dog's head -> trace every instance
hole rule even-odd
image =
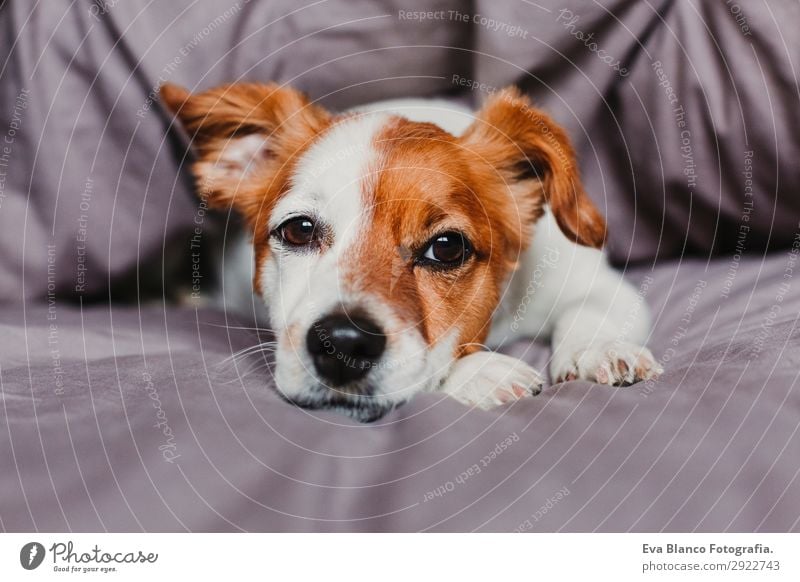
[[[162,88],[161,96],[191,136],[197,157],[192,169],[210,205],[238,210],[252,231],[256,259],[254,288],[266,301],[277,342],[276,382],[284,397],[306,408],[337,408],[361,420],[374,420],[418,391],[438,387],[455,359],[480,348],[505,284],[532,235],[532,228],[547,204],[564,233],[578,243],[599,247],[605,234],[604,222],[581,188],[573,152],[562,129],[513,89],[492,96],[463,135],[456,137],[433,125],[383,113],[332,115],[295,90],[275,85],[235,84],[193,95],[171,84]]]

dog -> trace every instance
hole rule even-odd
[[[245,223],[251,241],[233,247],[238,258],[228,258],[223,288],[229,296],[243,280],[265,304],[269,326],[275,333],[275,380],[279,393],[293,404],[310,409],[334,409],[366,423],[375,420],[420,392],[438,390],[470,405],[488,408],[539,394],[544,376],[521,360],[486,349],[521,336],[550,339],[553,351],[548,371],[555,381],[586,380],[605,385],[628,385],[657,376],[663,371],[645,345],[650,325],[648,312],[636,290],[609,266],[601,249],[607,233],[604,220],[581,186],[575,154],[564,130],[513,86],[493,94],[477,112],[444,101],[413,99],[380,102],[336,115],[291,87],[274,84],[236,83],[193,94],[171,83],[161,87],[160,97],[190,136],[195,158],[191,169],[209,206],[239,212]]]

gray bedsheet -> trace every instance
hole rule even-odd
[[[64,304],[6,308],[0,311],[0,376],[2,395],[0,442],[0,516],[4,530],[403,531],[431,530],[542,531],[783,531],[800,529],[800,390],[798,386],[800,293],[791,276],[799,267],[797,254],[777,253],[762,260],[745,260],[735,266],[727,259],[673,263],[629,274],[657,315],[651,346],[667,370],[660,381],[616,390],[577,381],[549,387],[539,396],[491,411],[472,410],[436,393],[421,395],[374,424],[361,425],[335,413],[304,411],[282,402],[269,387],[269,370],[258,357],[233,365],[223,361],[234,352],[256,342],[258,335],[218,313],[149,305],[136,308],[75,307]],[[532,362],[544,363],[548,355],[545,346],[520,343],[509,348]],[[726,293],[731,272],[735,273],[735,290]]]

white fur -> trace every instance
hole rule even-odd
[[[483,351],[453,361],[457,330],[430,350],[417,331],[404,329],[390,307],[359,289],[342,289],[338,263],[371,217],[371,209],[364,208],[360,191],[362,180],[367,179],[376,161],[371,139],[386,121],[388,111],[416,121],[429,121],[458,136],[475,118],[471,111],[447,102],[408,99],[376,103],[357,110],[361,115],[341,124],[312,147],[301,162],[290,191],[278,202],[269,223],[272,229],[292,215],[309,214],[320,218],[333,228],[334,244],[323,253],[277,254],[279,260],[268,262],[263,270],[264,301],[269,304],[270,322],[278,337],[276,384],[290,399],[317,390],[320,385],[305,349],[305,333],[319,317],[338,307],[361,306],[385,329],[389,338],[383,365],[369,373],[376,390],[373,400],[381,406],[395,406],[419,391],[438,387],[462,401],[486,408],[540,391],[542,376],[530,366],[509,356]],[[585,379],[607,384],[630,383],[657,375],[661,371],[645,345],[649,330],[649,317],[641,296],[608,265],[603,252],[578,245],[566,238],[548,211],[536,226],[534,239],[508,284],[493,321],[489,343],[496,346],[523,336],[550,340],[554,349],[549,371],[553,379]],[[247,279],[247,275],[230,272],[225,276]]]
[[[279,389],[288,399],[301,400],[312,394],[333,390],[318,379],[305,346],[306,333],[317,320],[334,311],[358,309],[365,311],[383,328],[388,340],[381,364],[370,372],[370,383],[375,387],[374,394],[361,398],[374,406],[387,409],[402,403],[429,384],[430,378],[445,375],[455,348],[454,340],[444,341],[429,351],[423,337],[415,328],[408,329],[387,305],[357,286],[343,287],[341,273],[347,253],[359,239],[372,215],[372,209],[363,206],[362,183],[376,167],[375,151],[371,146],[375,134],[385,122],[386,115],[370,115],[345,121],[312,146],[300,162],[290,189],[277,204],[269,220],[270,228],[275,228],[292,216],[310,215],[325,223],[330,230],[332,245],[322,252],[286,253],[275,247],[275,259],[264,264],[262,279],[263,299],[269,306],[270,325],[278,337],[276,381]]]
[[[465,403],[487,408],[507,403],[520,398],[538,394],[541,390],[544,380],[540,373],[519,359],[496,352],[477,352],[461,358],[455,362],[446,381],[442,387],[442,391]]]

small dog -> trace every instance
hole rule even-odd
[[[302,407],[336,409],[362,421],[373,421],[421,391],[437,389],[473,406],[490,407],[539,393],[543,375],[518,359],[483,349],[521,335],[549,338],[554,348],[549,372],[556,381],[582,379],[608,385],[627,385],[657,376],[662,370],[644,344],[650,330],[647,311],[636,291],[609,267],[600,249],[605,237],[605,222],[581,187],[575,155],[564,131],[513,87],[493,95],[477,113],[442,101],[400,100],[379,103],[338,115],[333,115],[290,87],[242,82],[195,94],[168,83],[160,95],[191,137],[196,157],[192,170],[210,206],[237,210],[252,236],[244,262],[228,258],[224,284],[226,295],[251,271],[254,290],[266,303],[269,324],[276,334],[276,384],[283,397]]]

